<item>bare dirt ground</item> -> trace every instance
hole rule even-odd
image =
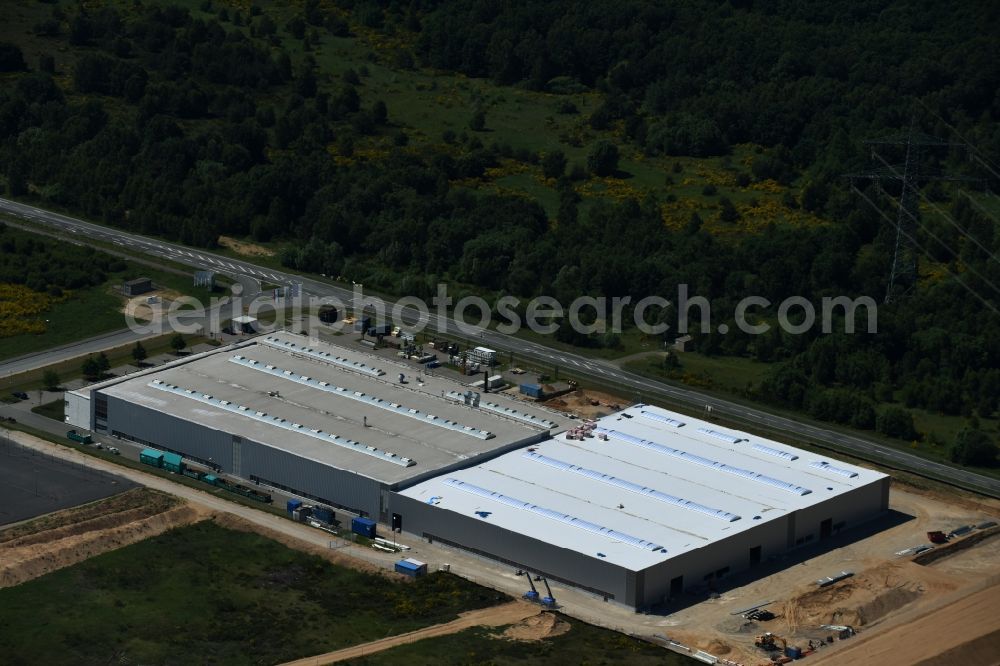
[[[861,635],[819,654],[816,663],[826,665],[875,663],[886,666],[942,665],[959,664],[991,665],[1000,664],[1000,578],[996,578],[976,591],[962,590],[944,599],[940,605],[926,610],[902,614],[880,631]]]
[[[232,250],[238,254],[249,257],[270,256],[275,256],[275,251],[265,247],[226,236],[219,236],[218,241],[220,245]]]
[[[564,634],[570,631],[572,625],[560,619],[554,613],[544,612],[527,618],[504,631],[503,637],[514,640],[529,642],[538,641]]]
[[[427,638],[453,634],[475,626],[499,626],[517,623],[539,614],[541,610],[538,605],[523,601],[515,601],[504,605],[462,613],[459,618],[451,622],[435,625],[411,632],[378,640],[332,652],[286,663],[285,666],[319,666],[361,657]],[[561,621],[555,624],[566,624]]]
[[[185,295],[175,290],[169,289],[158,289],[141,295],[123,300],[121,312],[137,320],[156,323],[162,319],[165,313],[169,312],[171,303]],[[148,303],[150,297],[156,297],[156,302]]]
[[[0,587],[10,587],[101,554],[159,534],[169,529],[196,521],[202,513],[192,505],[177,502],[174,498],[144,489],[134,489],[113,498],[49,515],[39,520],[21,524],[0,533]]]
[[[544,406],[560,411],[573,414],[581,418],[595,418],[607,415],[630,403],[626,399],[606,393],[585,389],[578,389],[569,393],[543,402]]]
[[[997,626],[962,616],[971,611],[958,604],[942,606],[942,600],[967,596],[996,575],[1000,581],[1000,536],[995,536],[925,566],[894,553],[927,541],[926,531],[937,530],[949,531],[961,525],[976,524],[1000,516],[1000,502],[958,493],[943,495],[899,484],[892,488],[890,508],[894,513],[883,522],[857,528],[860,534],[844,533],[830,549],[803,552],[772,564],[776,572],[741,585],[737,578],[732,588],[720,590],[720,598],[700,600],[665,617],[658,624],[663,633],[684,644],[742,664],[769,664],[769,654],[753,646],[755,636],[769,631],[808,651],[809,640],[815,645],[835,632],[819,628],[821,624],[853,626],[859,633],[830,647],[822,646],[813,656],[826,656],[844,652],[854,642],[888,636],[884,654],[891,654],[898,630],[886,633],[899,616],[927,617],[928,626],[962,623],[961,641],[940,641],[944,649],[973,650]],[[769,621],[750,622],[732,612],[766,601],[776,617]],[[913,663],[937,654],[936,649],[916,650],[918,660],[876,662],[851,649],[855,663]],[[821,589],[813,581],[843,570],[854,572],[855,576]],[[929,663],[951,664],[964,662],[942,661]]]

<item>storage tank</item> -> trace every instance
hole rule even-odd
[[[351,528],[352,532],[368,538],[374,538],[376,535],[376,522],[367,518],[359,517],[352,518]]]

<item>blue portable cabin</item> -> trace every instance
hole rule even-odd
[[[162,467],[164,457],[164,453],[159,451],[147,448],[141,451],[139,459],[141,463],[156,467]]]
[[[536,399],[543,397],[544,393],[540,384],[520,384],[519,389],[520,393]]]
[[[288,514],[290,515],[296,510],[300,508],[303,504],[301,500],[295,499],[289,499],[286,504],[286,509]]]
[[[376,534],[376,527],[377,523],[375,521],[361,517],[356,517],[352,519],[351,528],[352,532],[371,539],[375,538]]]
[[[395,572],[414,578],[426,575],[427,571],[427,564],[411,558],[407,558],[396,562],[395,567]]]

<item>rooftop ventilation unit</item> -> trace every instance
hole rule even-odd
[[[291,371],[278,368],[267,368],[263,369],[249,365],[246,359],[241,359],[234,356],[229,361],[238,364],[291,381],[323,391],[336,394],[368,405],[440,427],[456,431],[483,440],[494,438],[492,432],[468,427],[452,421],[441,419],[433,415],[423,413],[418,410],[389,403],[377,397],[368,395],[360,391],[350,391]]]
[[[385,371],[371,366],[326,352],[303,346],[283,340],[275,336],[266,336],[262,341],[273,346],[300,354],[343,368],[355,371],[369,376],[378,377],[384,375]]]
[[[263,412],[255,412],[245,406],[232,404],[228,401],[219,400],[206,394],[197,394],[190,390],[185,390],[175,386],[157,385],[151,381],[147,386],[166,392],[172,393],[223,409],[257,421],[314,438],[329,443],[405,467],[411,466],[417,463],[408,458],[402,458],[393,453],[377,449],[349,439],[330,434],[325,434],[318,430],[305,429],[299,424],[289,424],[285,419],[275,416],[269,416]]]
[[[478,393],[468,391],[464,392],[450,391],[444,395],[451,400],[473,406],[477,406],[481,409],[531,425],[546,429],[551,429],[557,427],[557,423],[492,402],[480,402]]]

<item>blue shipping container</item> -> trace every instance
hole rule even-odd
[[[355,533],[370,538],[374,538],[376,535],[376,522],[366,518],[356,517],[352,519],[351,530]]]
[[[417,577],[425,575],[427,572],[427,566],[425,563],[409,558],[396,562],[394,569],[398,573],[413,577]]]
[[[535,398],[541,398],[543,395],[543,391],[541,386],[537,384],[521,384],[519,387],[520,393]]]
[[[313,510],[313,517],[327,524],[333,524],[335,516],[334,511],[328,507],[317,506]]]
[[[293,499],[287,500],[286,510],[290,514],[295,510],[302,506],[302,500]]]

